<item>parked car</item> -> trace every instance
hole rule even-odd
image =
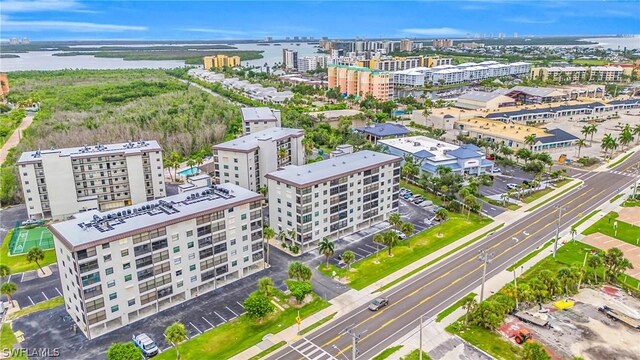
[[[424,203],[424,199],[418,198],[419,199],[414,199],[414,204],[418,205],[422,203],[423,201]]]
[[[152,357],[158,354],[159,350],[157,346],[153,340],[147,335],[147,334],[143,333],[138,335],[133,335],[132,340],[135,345],[140,349],[145,357]]]
[[[499,168],[493,168],[492,172],[495,173],[500,173],[501,171],[501,169]]]
[[[433,205],[433,202],[429,200],[425,200],[419,204],[421,207],[425,207],[425,208]]]
[[[403,197],[404,199],[408,199],[412,197],[414,195],[410,192],[408,192],[404,194]]]
[[[38,224],[38,220],[34,219],[29,219],[24,221],[20,224],[23,226],[35,225]]]
[[[509,183],[506,185],[508,189],[517,189],[518,185],[513,183]]]
[[[377,298],[373,300],[369,306],[369,310],[374,311],[380,310],[380,309],[389,304],[388,299],[384,298]]]

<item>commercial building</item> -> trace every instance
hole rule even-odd
[[[296,69],[298,64],[298,52],[293,50],[287,49],[282,49],[283,59],[282,63],[285,69]]]
[[[460,135],[467,136],[476,139],[481,139],[509,147],[515,150],[523,148],[536,152],[559,148],[566,148],[574,146],[579,138],[561,129],[546,129],[519,124],[507,124],[503,122],[488,119],[478,118],[455,121],[455,128],[459,130]],[[526,143],[527,137],[532,135],[535,136],[535,142],[532,146]]]
[[[390,79],[390,74],[387,72],[374,71],[367,68],[343,66],[339,65],[328,65],[328,88],[338,88],[340,92],[346,95],[354,95],[358,97],[364,97],[369,94],[378,100],[385,101],[393,97],[393,89]]]
[[[439,166],[449,167],[455,173],[477,175],[485,173],[491,173],[493,169],[494,163],[486,159],[484,153],[476,146],[469,144],[459,146],[430,138],[425,136],[414,136],[410,137],[387,139],[378,141],[379,144],[386,146],[386,152],[402,157],[411,156],[420,163],[421,171],[432,174],[436,173]]]
[[[568,98],[567,94],[559,89],[546,87],[516,86],[510,89],[502,89],[496,90],[501,92],[505,95],[515,99],[517,104],[536,104],[556,102],[567,100]]]
[[[519,62],[507,64],[503,64],[493,61],[487,61],[479,63],[466,63],[458,65],[441,65],[430,67],[418,67],[393,73],[394,85],[411,86],[423,86],[426,84],[439,84],[443,85],[479,81],[491,78],[528,76],[530,72],[530,64]]]
[[[400,175],[400,165],[402,158],[392,155],[364,150],[301,166],[289,166],[281,170],[267,174],[269,193],[269,216],[270,226],[277,232],[294,230],[296,235],[293,239],[288,236],[287,242],[297,246],[304,252],[317,247],[319,241],[324,237],[333,240],[385,220],[390,213],[397,212]]]
[[[84,335],[92,339],[186,301],[206,292],[217,289],[265,268],[263,249],[261,195],[231,184],[200,189],[129,207],[107,212],[91,211],[77,214],[70,220],[49,225],[53,236],[65,308]]]
[[[453,47],[453,41],[449,39],[434,39],[432,42],[432,46],[435,48],[449,48]]]
[[[404,126],[400,124],[388,123],[376,123],[374,124],[365,126],[360,128],[356,128],[355,130],[360,133],[367,137],[368,140],[376,144],[379,140],[390,138],[405,136],[411,132]]]
[[[203,59],[204,65],[204,69],[208,70],[213,68],[216,69],[227,67],[237,67],[241,65],[241,60],[239,56],[214,55],[216,56],[205,56]]]
[[[467,109],[498,109],[502,107],[515,106],[515,100],[498,92],[470,91],[459,96],[455,104],[456,107]]]
[[[264,130],[213,146],[214,168],[214,177],[218,183],[233,183],[253,191],[259,191],[261,186],[266,185],[265,175],[286,165],[304,165],[304,149],[302,142],[304,131],[300,129],[295,129],[276,127]]]
[[[400,42],[400,51],[403,52],[412,52],[413,48],[413,41],[409,39],[402,39]]]
[[[30,218],[48,219],[62,219],[79,212],[97,209],[104,210],[130,205],[164,197],[165,193],[164,175],[161,146],[155,141],[144,141],[68,148],[31,151],[22,153],[17,163],[28,214]]]
[[[270,128],[277,127],[281,127],[281,111],[276,109],[271,109],[267,107],[245,107],[241,108],[241,112],[243,124],[243,134],[246,135],[264,130]]]

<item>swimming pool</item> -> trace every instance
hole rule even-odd
[[[182,170],[178,172],[179,175],[187,177],[186,176],[197,174],[200,172],[200,169],[196,167],[190,167],[192,168],[187,168]]]

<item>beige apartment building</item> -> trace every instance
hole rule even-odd
[[[225,184],[196,190],[125,208],[104,212],[95,210],[77,214],[70,220],[49,225],[53,235],[65,308],[86,338],[92,339],[186,301],[206,292],[217,289],[265,268],[263,249],[261,195],[231,184]]]
[[[251,108],[241,108],[241,112],[243,124],[243,134],[246,135],[264,130],[270,128],[277,127],[281,127],[281,110],[271,109],[267,107],[253,107]]]
[[[402,39],[400,42],[400,51],[403,52],[411,52],[413,49],[413,41],[409,39]]]
[[[269,193],[269,216],[270,226],[277,232],[295,230],[295,238],[287,237],[287,243],[296,245],[304,252],[317,247],[320,240],[325,237],[332,240],[383,221],[388,218],[389,214],[398,211],[401,163],[402,157],[366,150],[340,156],[301,166],[288,166],[281,170],[267,174]]]
[[[391,99],[393,95],[393,88],[390,73],[372,70],[364,67],[355,67],[339,65],[330,65],[328,68],[328,88],[338,88],[342,94],[353,95],[363,98],[370,94],[375,98],[379,100],[384,101]]]
[[[214,168],[214,178],[218,184],[232,183],[253,191],[259,191],[262,186],[267,184],[265,177],[266,174],[288,165],[304,165],[304,149],[302,142],[305,130],[277,127],[264,130],[213,146]]]
[[[166,195],[165,191],[162,149],[156,141],[144,141],[58,149],[40,150],[22,153],[17,163],[28,214],[30,218],[47,219],[62,219],[79,212],[91,210],[107,210],[160,198]]]
[[[579,82],[584,81],[607,82],[619,82],[623,80],[624,68],[617,66],[592,66],[590,67],[571,66],[567,67],[540,67],[531,69],[531,78],[535,80],[549,80],[561,82]]]
[[[207,56],[203,57],[203,65],[204,69],[209,70],[213,68],[217,69],[227,67],[237,67],[241,65],[241,60],[239,56],[216,55],[214,56]]]

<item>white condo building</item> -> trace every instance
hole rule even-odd
[[[245,135],[258,132],[270,128],[277,127],[281,127],[281,110],[271,109],[267,107],[253,107],[251,108],[241,108],[242,119],[243,123],[243,134]]]
[[[253,191],[259,191],[260,187],[267,184],[265,177],[266,174],[288,165],[304,165],[304,149],[302,143],[304,136],[304,130],[296,129],[275,127],[261,131],[213,146],[214,166],[214,177],[218,183],[233,183]]]
[[[269,193],[269,216],[270,226],[277,232],[295,230],[295,239],[287,237],[287,241],[296,245],[304,252],[317,247],[319,240],[325,237],[332,240],[385,220],[391,212],[398,212],[398,200],[401,157],[372,151],[360,151],[301,166],[288,166],[281,170],[267,174]]]
[[[129,207],[107,212],[91,211],[77,214],[70,220],[53,224],[48,227],[53,233],[58,266],[66,310],[87,338],[91,339],[181,303],[203,293],[219,288],[264,268],[261,195],[231,184],[204,188]]]
[[[125,206],[160,198],[166,196],[161,146],[155,141],[139,141],[125,143],[32,151],[22,153],[17,163],[28,214],[30,218],[50,219],[62,219],[79,212],[97,209],[104,210]]]
[[[394,72],[393,77],[394,85],[407,86],[423,86],[426,84],[453,84],[465,82],[479,81],[484,79],[511,76],[525,76],[530,74],[530,64],[521,62],[507,64],[503,64],[493,61],[486,61],[479,63],[465,63],[458,65],[443,65],[431,67],[420,67]]]

